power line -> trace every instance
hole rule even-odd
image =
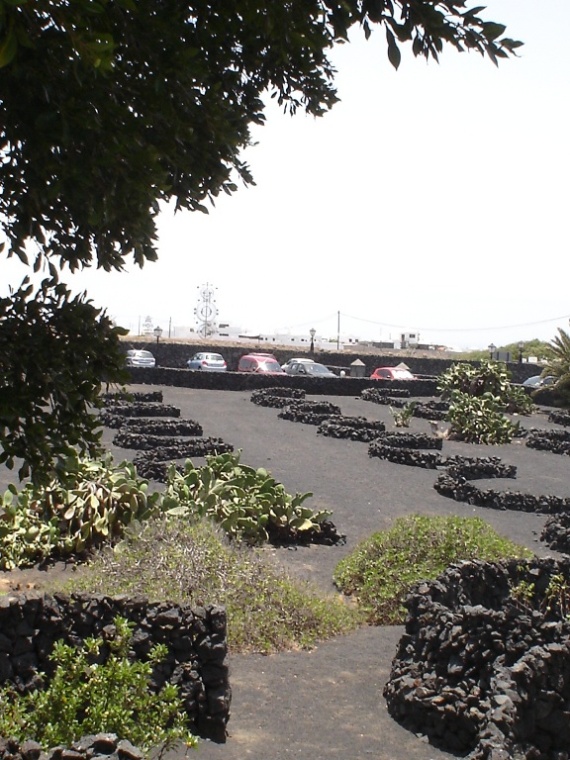
[[[296,330],[302,328],[306,328],[310,325],[312,326],[317,325],[328,321],[332,319],[337,319],[337,311],[333,314],[327,315],[326,317],[322,317],[318,319],[312,320],[307,320],[301,323],[294,325],[288,325],[287,328],[282,327],[276,329],[277,333],[280,329],[287,330]]]
[[[459,328],[425,327],[417,328],[422,331],[445,332],[474,332],[493,331],[505,329],[512,329],[524,327],[530,327],[557,321],[570,319],[570,315],[568,314],[553,318],[532,322],[507,325],[484,327],[467,327]],[[344,314],[340,315],[345,318],[368,323],[378,327],[387,327],[397,329],[403,328],[401,324],[392,324],[385,322],[378,322]]]

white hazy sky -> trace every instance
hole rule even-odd
[[[398,73],[387,62],[383,32],[377,31],[367,43],[361,33],[334,53],[340,101],[325,118],[287,117],[271,106],[266,125],[253,131],[257,144],[245,153],[258,185],[219,199],[209,214],[164,211],[160,218],[159,262],[123,273],[85,272],[67,280],[135,334],[146,316],[167,331],[169,325],[191,325],[200,287],[207,282],[214,288],[220,318],[252,331],[306,333],[314,326],[318,335],[336,336],[337,314],[341,313],[341,332],[365,339],[388,340],[407,330],[420,332],[420,340],[463,349],[537,338],[551,340],[558,327],[568,328],[570,313],[570,253],[568,244],[570,157],[570,2],[566,0],[488,0],[484,17],[507,24],[508,36],[525,41],[518,57],[494,66],[487,58],[444,50],[439,66],[404,54]],[[6,283],[18,284],[20,268],[2,259]]]

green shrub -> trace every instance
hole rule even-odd
[[[465,363],[454,364],[442,374],[438,382],[438,387],[443,399],[450,400],[450,407],[446,418],[451,424],[448,437],[474,443],[493,444],[508,443],[520,432],[520,425],[509,420],[503,413],[529,414],[533,407],[532,401],[522,388],[511,384],[509,371],[503,363],[488,360],[480,362],[478,366]]]
[[[511,582],[510,595],[510,601],[519,609],[527,614],[537,611],[552,621],[570,621],[570,579],[563,573],[555,573],[551,575],[547,587],[542,593],[538,592],[535,582],[525,572],[525,566],[518,567],[522,576],[518,582]]]
[[[478,366],[466,363],[458,363],[453,365],[441,375],[438,381],[438,390],[444,400],[452,400],[457,391],[472,397],[494,397],[497,408],[509,413],[530,414],[533,407],[532,401],[523,389],[511,383],[511,375],[504,363],[489,360],[479,362]]]
[[[509,443],[516,436],[520,434],[520,423],[511,421],[503,414],[498,405],[496,398],[489,393],[482,396],[472,396],[456,391],[452,394],[450,406],[446,419],[452,424],[448,437],[452,439],[481,444],[500,444]]]
[[[130,521],[144,519],[157,510],[161,494],[148,494],[148,482],[137,477],[135,468],[130,462],[113,465],[111,454],[99,460],[68,457],[58,477],[45,486],[27,485],[20,491],[12,484],[4,494],[0,508],[0,569],[30,566],[54,556],[61,557],[80,554],[108,540],[119,538]]]
[[[188,721],[175,686],[167,683],[158,694],[148,688],[153,665],[164,660],[167,650],[165,644],[154,646],[147,662],[130,661],[128,657],[132,630],[126,620],[117,617],[115,621],[116,636],[108,642],[112,652],[102,664],[97,658],[103,645],[103,638],[88,638],[79,649],[57,641],[50,658],[57,665],[54,673],[45,689],[35,690],[26,695],[20,695],[12,686],[0,689],[0,736],[16,738],[20,743],[31,737],[46,750],[59,745],[68,746],[86,735],[107,732],[114,733],[121,739],[126,739],[147,752],[152,748],[182,740],[189,746],[196,745],[196,738],[189,733]]]
[[[334,581],[343,593],[355,596],[368,621],[376,625],[402,624],[405,619],[404,600],[413,585],[422,580],[433,579],[443,572],[448,565],[458,561],[478,559],[489,561],[510,557],[523,557],[532,556],[531,552],[498,535],[489,525],[479,518],[443,517],[413,515],[397,519],[389,530],[374,534],[357,546],[353,552],[338,564],[334,574]]]
[[[416,402],[409,402],[399,409],[391,406],[389,408],[393,418],[395,426],[408,428],[412,417],[414,416],[414,411],[417,404]]]
[[[92,593],[142,595],[154,600],[169,600],[199,606],[211,603],[225,605],[228,619],[228,646],[233,653],[254,651],[266,653],[314,646],[317,641],[352,630],[361,623],[359,612],[347,606],[337,595],[324,595],[308,584],[295,581],[275,566],[275,561],[262,549],[253,548],[236,541],[229,541],[221,529],[208,519],[194,520],[161,516],[129,529],[124,539],[114,547],[106,547],[75,575],[65,591],[80,590]]]
[[[261,544],[269,539],[294,540],[296,535],[312,530],[320,531],[320,523],[331,515],[329,511],[323,510],[316,512],[302,505],[311,493],[289,495],[283,485],[272,478],[269,472],[262,468],[257,469],[239,463],[240,453],[227,453],[207,457],[207,464],[199,468],[195,467],[191,461],[187,460],[183,473],[178,472],[174,464],[168,472],[163,508],[167,514],[188,517],[195,516],[211,518],[220,525],[230,538],[239,538],[251,544]]]

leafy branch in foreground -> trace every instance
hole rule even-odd
[[[11,253],[26,261],[30,240],[43,255],[76,269],[95,262],[105,270],[122,269],[128,255],[139,265],[157,259],[155,222],[161,201],[177,209],[207,211],[206,202],[237,190],[236,179],[251,185],[254,180],[240,153],[250,145],[250,124],[263,124],[267,93],[287,111],[322,115],[338,100],[334,84],[335,71],[328,54],[337,42],[347,42],[351,28],[361,26],[367,37],[375,26],[386,34],[388,59],[397,69],[402,45],[410,45],[413,55],[437,60],[445,46],[486,55],[494,62],[514,54],[520,43],[505,35],[505,25],[481,18],[482,7],[467,9],[464,0],[292,0],[286,3],[257,0],[202,0],[190,3],[172,0],[40,2],[28,0],[0,0],[0,139],[3,157],[0,215]]]
[[[56,643],[50,658],[55,664],[55,672],[44,689],[35,690],[26,695],[19,694],[13,687],[3,687],[0,691],[0,736],[14,737],[21,742],[31,738],[38,742],[44,750],[57,746],[67,746],[84,736],[104,732],[113,733],[148,752],[153,748],[183,740],[188,747],[196,746],[196,738],[189,732],[188,722],[175,686],[167,683],[158,694],[149,688],[153,665],[161,662],[168,655],[165,644],[154,646],[146,662],[129,660],[129,648],[132,635],[130,624],[120,617],[114,621],[115,638],[110,641],[111,652],[104,662],[100,662],[99,656],[104,645],[103,638],[89,638],[77,649],[60,641]]]
[[[125,330],[115,326],[107,315],[86,299],[85,295],[73,296],[65,284],[59,282],[54,267],[50,266],[51,277],[43,280],[36,291],[27,277],[18,289],[8,297],[0,299],[0,463],[12,469],[19,459],[22,463],[18,472],[20,479],[30,476],[35,483],[46,483],[52,476],[57,465],[75,449],[81,454],[96,456],[101,452],[101,424],[92,411],[101,405],[100,394],[103,382],[124,382],[128,379],[119,340]]]

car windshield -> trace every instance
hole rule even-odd
[[[134,351],[132,355],[138,358],[153,358],[152,354],[148,351],[144,350],[137,350],[139,351]]]
[[[313,374],[329,374],[329,371],[327,367],[321,364],[314,364],[310,365],[307,365],[307,371]]]
[[[281,367],[277,361],[272,361],[268,360],[266,361],[260,362],[259,367],[261,371],[272,372],[276,372],[274,371],[280,372],[282,371]]]
[[[394,369],[392,372],[393,377],[396,379],[410,379],[413,377],[411,373],[407,370],[399,369]]]
[[[202,358],[207,361],[215,361],[220,362],[218,361],[223,361],[223,357],[219,354],[205,354],[201,356],[203,357]]]

